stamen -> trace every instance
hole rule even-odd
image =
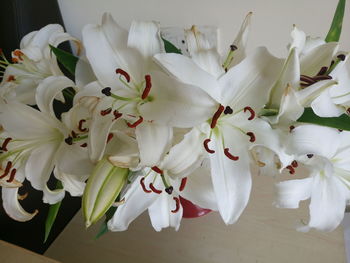
[[[130,75],[125,71],[119,68],[117,69],[116,70],[116,74],[119,74],[125,77],[126,80],[129,84],[130,80]]]
[[[231,46],[230,44],[230,50],[233,51],[237,50],[238,49],[237,46],[232,44]]]
[[[16,58],[12,58],[12,62],[14,63],[18,63],[20,61]]]
[[[16,80],[14,75],[9,75],[8,79],[7,77],[7,82],[15,81]]]
[[[208,143],[212,140],[208,138],[209,139],[205,139],[203,143],[204,147],[207,152],[211,154],[215,153],[215,150],[211,150],[208,145]]]
[[[290,165],[289,165],[285,168],[288,169],[290,174],[295,174],[295,171],[294,167],[293,167]]]
[[[173,210],[170,211],[173,213],[175,213],[179,211],[180,207],[180,201],[178,197],[173,197],[173,199],[176,203],[176,208]]]
[[[312,78],[317,82],[317,81],[326,80],[332,79],[332,77],[328,75],[323,75],[319,76],[316,76]]]
[[[292,167],[297,168],[298,166],[298,162],[295,160],[291,163]]]
[[[141,115],[138,120],[135,122],[131,124],[128,122],[127,123],[128,127],[132,128],[136,128],[137,126],[143,122],[143,118]]]
[[[347,108],[346,112],[349,116],[350,114],[350,108]]]
[[[307,154],[307,156],[309,159],[313,157],[315,155],[311,154]]]
[[[0,179],[1,179],[7,176],[9,172],[12,167],[12,162],[10,161],[8,161],[4,172],[0,177]]]
[[[73,139],[70,135],[69,137],[65,138],[65,140],[64,140],[68,145],[72,145],[73,143]]]
[[[253,120],[255,116],[255,112],[254,111],[251,107],[248,106],[244,108],[244,113],[247,111],[249,111],[251,115],[248,119],[249,120]]]
[[[162,175],[163,173],[163,172],[159,167],[155,166],[154,166],[150,168],[152,169],[152,170],[157,173]]]
[[[295,128],[295,126],[291,125],[289,128],[289,132],[292,132]]]
[[[22,60],[22,56],[24,55],[23,52],[17,49],[18,50],[13,51],[13,55],[17,57],[21,60]]]
[[[300,75],[300,81],[303,81],[309,84],[313,84],[317,82],[312,78],[308,76],[304,75]]]
[[[328,68],[329,67],[323,66],[325,67],[322,67],[318,73],[315,75],[318,76],[323,75],[327,72]]]
[[[140,181],[141,186],[144,192],[146,193],[150,193],[153,191],[146,189],[144,182],[145,178],[146,177],[142,177]]]
[[[344,61],[346,57],[344,54],[339,54],[337,57],[339,60]]]
[[[115,120],[121,117],[122,115],[122,113],[120,113],[116,110],[114,110],[113,113],[115,118],[113,119]]]
[[[228,114],[232,114],[233,112],[232,108],[230,106],[226,106],[225,111],[224,109],[224,114],[227,115]]]
[[[101,93],[107,96],[111,96],[112,92],[111,94],[111,88],[109,87],[107,87],[103,89],[102,88]]]
[[[343,130],[342,129],[338,129],[339,132],[343,132]]]
[[[71,134],[73,138],[77,138],[78,136],[72,129]]]
[[[105,116],[111,113],[112,112],[112,108],[108,108],[104,110],[99,111],[101,112],[99,113],[103,116]]]
[[[85,128],[82,127],[83,123],[87,122],[86,121],[85,119],[81,119],[79,122],[78,128],[81,132],[85,132],[89,129]]]
[[[165,188],[165,190],[170,196],[172,194],[173,190],[173,186],[168,186],[170,187]]]
[[[212,118],[211,125],[210,124],[211,129],[215,128],[216,125],[219,118],[221,114],[224,110],[225,108],[224,106],[220,104],[218,110],[217,110]]]
[[[151,80],[151,76],[150,75],[146,75],[145,77],[146,85],[141,97],[143,99],[144,99],[148,96],[152,86]]]
[[[114,134],[113,133],[109,133],[107,139],[106,143],[109,143],[112,138],[113,138]]]
[[[150,186],[150,188],[154,193],[161,194],[162,192],[162,190],[159,190],[154,187],[153,183],[150,183],[149,188]]]
[[[182,178],[181,183],[179,189],[179,191],[183,191],[186,185],[187,181],[187,177],[183,177],[185,178]]]
[[[255,142],[256,138],[254,133],[252,132],[248,132],[246,133],[250,138],[249,142],[250,141],[251,142]]]
[[[7,138],[6,138],[2,144],[1,149],[3,151],[8,151],[7,147],[9,143],[9,142],[13,139],[9,137]]]
[[[235,156],[233,155],[229,152],[229,148],[225,148],[224,150],[224,154],[227,155],[225,156],[234,161],[235,161],[239,160],[239,156]]]
[[[84,143],[79,146],[84,148],[87,147],[87,143]]]
[[[10,183],[14,180],[16,172],[16,168],[12,169],[12,170],[10,174],[10,177],[9,178],[6,182]]]

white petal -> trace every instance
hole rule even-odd
[[[163,51],[163,46],[159,31],[159,23],[155,22],[143,22],[133,21],[130,28],[129,32],[128,41],[128,47],[132,47],[138,49],[145,59],[151,59],[154,55]]]
[[[208,94],[196,86],[186,85],[179,82],[160,72],[152,72],[152,88],[149,96],[153,98],[151,102],[145,103],[139,106],[139,111],[144,118],[148,120],[153,120],[160,124],[178,127],[191,127],[204,122],[212,116],[216,110],[217,104]]]
[[[295,128],[291,133],[289,137],[289,148],[292,153],[302,155],[310,154],[315,154],[330,158],[332,158],[336,152],[340,144],[340,140],[341,138],[338,131],[336,129],[315,125],[302,125]]]
[[[307,179],[290,180],[282,182],[276,184],[277,196],[277,200],[275,205],[280,208],[299,208],[299,201],[307,200],[311,195],[312,184],[313,178],[305,178]]]
[[[238,155],[240,160],[234,161],[225,156],[224,151],[222,137],[220,136],[212,136],[214,154],[210,154],[211,174],[220,214],[226,224],[232,224],[237,221],[247,204],[249,199],[252,183],[249,165],[248,151],[242,144],[237,142],[242,141],[240,133],[230,129],[225,137],[225,147],[229,148],[230,152],[234,155]],[[235,140],[231,141],[233,137]]]
[[[171,227],[175,228],[176,232],[179,229],[183,211],[181,204],[178,212],[174,213],[170,211],[176,209],[176,203],[173,197],[175,196],[163,192],[160,196],[148,209],[148,210],[152,225],[156,231],[160,231],[164,228]],[[178,196],[175,197],[178,198]]]
[[[88,175],[77,178],[77,176],[64,173],[60,171],[59,171],[56,166],[54,172],[56,178],[60,180],[62,182],[63,188],[65,191],[69,192],[71,196],[82,196],[86,185],[85,180],[87,180],[88,176]]]
[[[55,113],[53,109],[53,102],[56,97],[66,88],[75,86],[74,82],[67,78],[68,77],[61,76],[55,77],[57,76],[52,76],[45,79],[41,82],[37,88],[36,95],[36,101],[40,111],[48,114],[52,114],[50,115],[55,118]]]
[[[316,115],[317,115],[321,117],[337,117],[344,113],[344,108],[335,105],[331,98],[329,89],[321,93],[311,104],[311,106]]]
[[[158,165],[165,154],[169,149],[171,145],[173,134],[172,128],[170,127],[148,122],[144,122],[136,127],[136,133],[137,141],[139,146],[140,154],[141,165],[152,166]]]
[[[224,76],[219,79],[220,85],[221,98],[220,102],[224,105],[230,105],[234,112],[242,109],[247,106],[249,106],[254,110],[259,111],[265,105],[268,100],[268,95],[271,88],[276,79],[279,71],[282,66],[283,61],[271,55],[266,48],[259,48],[250,56],[249,56],[238,65],[227,72]]]
[[[211,96],[215,99],[219,101],[221,99],[216,78],[209,74],[198,66],[194,61],[189,58],[182,55],[168,53],[170,54],[158,54],[154,56],[155,61],[163,68],[178,80],[187,84],[199,87],[205,91]]]
[[[38,212],[36,209],[33,213],[29,213],[24,210],[18,201],[18,188],[7,188],[3,187],[2,190],[2,194],[3,206],[6,213],[13,219],[17,221],[23,222],[31,220]]]
[[[131,222],[135,219],[151,205],[159,196],[158,194],[154,193],[145,193],[142,189],[140,183],[140,177],[137,177],[129,189],[123,197],[125,199],[125,203],[119,206],[112,218],[108,223],[108,228],[112,231],[122,231],[126,230]],[[144,184],[148,186],[151,181],[152,183],[153,177],[147,176]]]
[[[306,35],[303,31],[299,30],[294,24],[293,29],[291,33],[292,41],[292,42],[290,45],[290,49],[291,49],[295,48],[297,52],[298,56],[301,53],[304,48],[306,39]]]
[[[91,65],[87,62],[85,58],[80,58],[77,63],[76,65],[75,72],[75,78],[76,86],[81,89],[90,83],[96,81],[96,77],[92,70]]]

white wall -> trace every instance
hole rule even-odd
[[[219,37],[221,50],[228,45],[235,35],[244,17],[249,11],[253,11],[253,24],[249,47],[251,48],[262,45],[268,46],[272,53],[281,56],[285,54],[285,47],[289,41],[289,36],[293,23],[310,35],[324,37],[328,31],[338,0],[148,0],[144,1],[138,0],[58,0],[68,32],[80,38],[83,26],[88,23],[98,23],[103,13],[107,11],[113,14],[118,23],[127,28],[132,20],[159,20],[163,26],[180,26],[189,27],[193,24],[202,25],[216,25],[220,31]],[[350,50],[350,3],[348,3],[344,24],[342,39],[342,46],[346,49]]]

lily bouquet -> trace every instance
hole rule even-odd
[[[313,228],[329,232],[339,225],[350,197],[350,79],[346,65],[350,53],[338,50],[345,0],[340,0],[329,33],[325,39],[309,37],[297,27],[293,27],[287,58],[276,58],[264,47],[259,47],[249,54],[245,51],[252,13],[247,15],[226,56],[221,56],[195,25],[184,33],[189,56],[185,56],[171,43],[163,38],[157,22],[133,22],[128,32],[120,27],[109,14],[103,15],[101,24],[84,26],[82,42],[64,32],[60,25],[52,24],[25,36],[20,43],[20,48],[13,51],[10,62],[2,53],[0,65],[3,71],[0,89],[0,119],[1,131],[0,178],[3,206],[8,215],[18,221],[30,221],[38,212],[27,212],[20,204],[18,191],[24,180],[28,180],[32,187],[43,192],[43,202],[51,204],[49,230],[60,203],[66,192],[73,196],[82,196],[82,209],[87,227],[104,217],[103,230],[120,231],[126,230],[131,222],[147,209],[155,231],[168,227],[179,228],[186,204],[190,203],[206,209],[218,211],[226,224],[236,223],[248,202],[252,184],[251,173],[278,177],[282,173],[290,174],[290,180],[277,183],[276,207],[297,208],[300,201],[310,199],[310,221],[297,228],[303,232]],[[77,44],[77,56],[62,50],[57,46],[64,41],[72,41]],[[55,108],[55,100],[70,106],[68,110],[59,114]],[[53,175],[57,180],[57,189],[50,189],[46,184]],[[304,179],[294,179],[294,175],[302,172]],[[69,77],[62,73],[61,68],[65,68]]]

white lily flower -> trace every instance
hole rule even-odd
[[[86,54],[98,81],[94,84],[95,92],[103,93],[108,96],[101,99],[93,117],[89,137],[90,145],[94,146],[91,150],[91,159],[96,162],[102,158],[106,140],[112,126],[116,120],[115,115],[126,121],[129,127],[135,128],[141,154],[141,161],[144,165],[151,166],[159,162],[168,149],[172,136],[172,127],[191,127],[208,119],[214,110],[215,103],[206,93],[196,87],[181,84],[164,74],[152,61],[152,56],[163,51],[163,44],[159,34],[159,24],[154,22],[133,22],[130,29],[129,33],[120,27],[109,14],[104,14],[101,25],[87,25],[83,31],[83,40],[86,50]]]
[[[20,44],[20,48],[12,52],[12,59],[13,63],[9,63],[3,54],[0,54],[3,57],[0,60],[0,67],[5,68],[3,79],[0,85],[1,94],[3,99],[14,99],[25,104],[35,105],[35,95],[37,86],[39,85],[41,81],[50,76],[63,76],[63,74],[59,68],[57,62],[55,55],[51,51],[49,45],[56,47],[61,43],[65,41],[71,40],[75,42],[79,45],[79,41],[63,31],[62,26],[57,24],[50,24],[37,31],[32,32],[23,37]],[[64,100],[61,95],[59,99]]]
[[[255,112],[260,111],[267,101],[267,96],[279,69],[282,65],[282,61],[270,55],[265,48],[259,48],[235,67],[228,69],[227,65],[223,66],[219,55],[193,27],[192,30],[187,32],[187,41],[191,58],[176,54],[157,54],[155,58],[159,65],[180,81],[203,89],[219,102],[218,109],[209,123],[204,123],[200,128],[205,138],[202,149],[207,151],[211,166],[211,175],[220,213],[225,223],[230,224],[237,220],[248,202],[251,186],[250,163],[249,149],[255,145],[265,145],[278,151],[279,143],[268,123],[255,117]],[[203,138],[199,137],[197,141]]]
[[[65,187],[73,195],[81,194],[82,190],[77,191],[76,187],[70,187],[73,182],[83,182],[91,169],[91,165],[88,158],[87,150],[82,148],[78,144],[70,145],[74,140],[71,134],[72,130],[56,118],[52,105],[54,99],[64,88],[73,86],[75,84],[65,77],[48,77],[38,86],[36,94],[36,102],[40,111],[34,109],[26,105],[13,101],[1,105],[0,121],[8,137],[2,139],[2,153],[0,157],[1,163],[6,165],[6,171],[15,177],[17,170],[23,168],[25,177],[29,180],[35,189],[43,191],[43,198],[44,202],[52,204],[61,200],[64,196],[64,190],[51,191],[46,184],[54,167],[58,176],[62,181]]]
[[[296,155],[294,163],[287,168],[292,175],[297,171],[298,164],[303,164],[306,168],[308,172],[308,177],[304,179],[290,180],[278,183],[277,185],[278,195],[277,206],[283,208],[298,208],[300,201],[304,200],[311,199],[309,207],[310,211],[310,219],[308,224],[298,228],[301,231],[307,231],[312,228],[324,231],[332,231],[339,225],[343,218],[346,204],[350,199],[350,168],[349,164],[350,140],[350,132],[340,132],[335,129],[313,125],[302,125],[294,129],[290,135],[290,150]]]

